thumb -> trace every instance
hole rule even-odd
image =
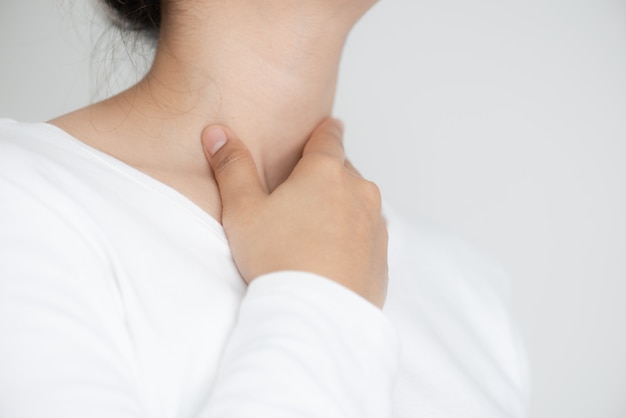
[[[254,160],[245,145],[229,130],[220,126],[211,126],[204,129],[201,136],[205,155],[211,167],[218,185],[222,201],[223,211],[227,212],[248,206],[266,195],[262,187]]]

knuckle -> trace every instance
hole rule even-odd
[[[379,211],[382,205],[382,197],[381,192],[378,186],[374,183],[370,181],[364,180],[362,184],[362,194],[365,201],[369,207]]]
[[[215,161],[214,166],[214,170],[216,175],[220,175],[235,165],[247,160],[251,158],[249,154],[242,150],[230,150],[230,151],[220,156],[220,158]]]
[[[323,152],[314,152],[309,155],[311,164],[315,167],[313,168],[318,171],[328,178],[335,178],[340,176],[343,170],[343,166],[336,158],[331,155],[327,154]]]

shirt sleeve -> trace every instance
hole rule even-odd
[[[241,308],[238,323],[228,343],[214,391],[203,418],[233,417],[312,418],[380,418],[391,417],[391,400],[399,359],[399,339],[395,328],[379,309],[352,291],[326,278],[309,273],[286,271],[259,277],[251,283]]]
[[[104,248],[98,245],[96,228],[71,204],[64,205],[62,196],[48,196],[46,190],[31,193],[21,185],[0,179],[0,379],[0,416],[16,418],[46,417],[51,418],[142,418],[162,416],[146,402],[132,344],[124,324],[124,308],[116,286],[115,275]],[[257,278],[249,288],[241,306],[239,318],[224,352],[219,375],[198,418],[221,418],[390,417],[391,392],[398,358],[398,340],[393,327],[380,310],[346,288],[325,278],[302,272],[280,272]]]

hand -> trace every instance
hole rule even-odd
[[[346,159],[342,143],[343,130],[340,123],[328,118],[313,132],[304,149],[302,157],[286,181],[269,194],[263,190],[252,156],[242,142],[226,128],[215,126],[204,129],[202,139],[206,156],[214,173],[222,199],[222,220],[236,265],[247,283],[264,274],[278,271],[293,270],[315,273],[344,285],[380,308],[384,305],[387,286],[387,230],[381,214],[381,197],[377,186],[361,177]]]

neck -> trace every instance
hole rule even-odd
[[[254,2],[239,0],[198,1],[207,4],[186,10],[173,10],[166,13],[154,63],[148,75],[138,84],[115,99],[118,103],[126,104],[128,115],[145,133],[161,141],[174,141],[197,159],[203,158],[200,146],[200,133],[205,126],[218,123],[227,126],[245,142],[256,161],[262,181],[268,190],[273,190],[287,177],[297,162],[308,136],[320,121],[331,114],[342,48],[349,30],[366,8],[338,0]]]

